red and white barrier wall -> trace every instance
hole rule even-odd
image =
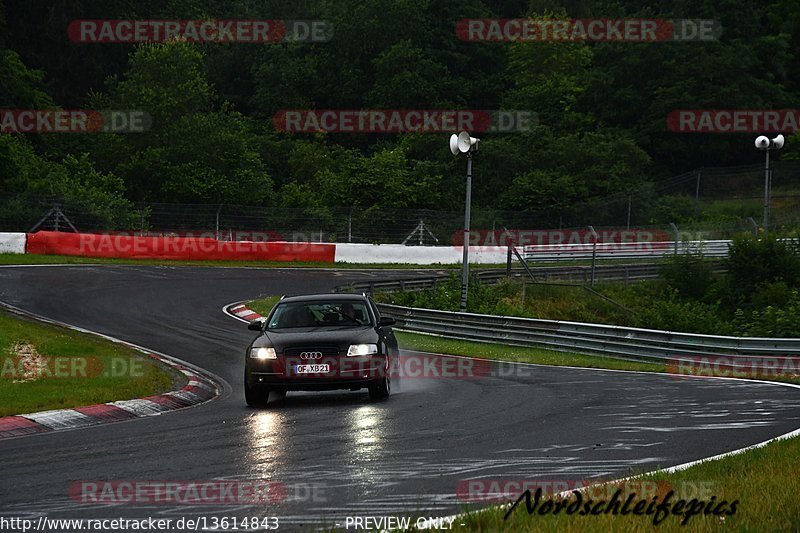
[[[212,238],[190,237],[158,237],[98,234],[83,234],[44,231],[30,234],[18,233],[0,233],[0,253],[18,253],[106,258],[209,261],[207,260],[314,262],[430,264],[457,264],[461,262],[463,250],[460,246],[428,247],[424,246],[318,243],[269,241],[265,242],[235,241],[218,241]],[[470,248],[470,263],[505,263],[507,250],[503,247],[475,247]]]
[[[23,254],[26,252],[26,233],[0,233],[0,253]]]

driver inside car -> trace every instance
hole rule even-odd
[[[348,302],[341,304],[340,312],[343,317],[347,319],[353,323],[361,324],[361,318],[360,313],[357,313],[352,304]]]
[[[311,310],[306,307],[301,305],[287,311],[283,320],[282,327],[312,327],[316,325],[316,320]]]

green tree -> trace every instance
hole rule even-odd
[[[147,111],[152,118],[152,130],[144,134],[105,134],[97,136],[92,152],[98,162],[122,177],[135,200],[199,203],[237,203],[265,205],[273,200],[272,182],[262,160],[257,139],[253,134],[250,121],[227,104],[216,104],[215,93],[203,74],[203,55],[197,46],[183,42],[141,45],[131,54],[130,65],[123,78],[109,80],[109,93],[95,95],[94,100],[97,106]]]
[[[54,107],[53,99],[43,90],[43,81],[44,73],[39,70],[31,70],[26,67],[17,53],[12,50],[0,49],[0,104],[10,108],[35,108],[44,109]]]
[[[61,203],[65,212],[71,217],[79,229],[127,229],[133,218],[132,206],[124,197],[124,187],[122,181],[114,175],[96,171],[87,155],[67,156],[62,161],[50,161],[37,155],[28,141],[17,135],[0,135],[0,168],[4,170],[0,176],[0,188],[7,197],[0,205],[0,225],[13,230],[26,230],[56,202]]]

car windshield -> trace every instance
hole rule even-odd
[[[268,325],[268,329],[314,327],[323,327],[362,326],[371,325],[371,320],[365,303],[356,301],[328,301],[324,302],[305,302],[283,303],[279,304],[270,318]]]

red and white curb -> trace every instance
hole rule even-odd
[[[214,399],[221,394],[221,388],[211,377],[163,354],[157,354],[138,346],[111,337],[59,322],[47,319],[0,302],[3,307],[15,313],[31,317],[41,321],[100,336],[114,342],[128,346],[142,352],[149,357],[180,372],[188,379],[188,383],[181,389],[147,397],[74,408],[44,411],[35,413],[9,416],[0,418],[0,439],[72,429],[84,428],[97,425],[162,414],[166,412],[188,408]]]
[[[234,304],[225,307],[224,312],[234,317],[246,322],[251,322],[260,318],[263,316],[250,309],[244,304]]]

